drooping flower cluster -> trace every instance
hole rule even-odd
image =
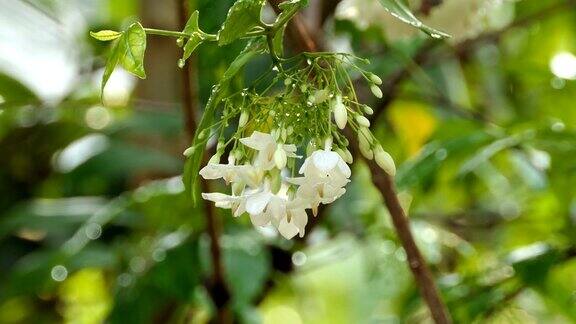
[[[378,76],[359,67],[357,62],[367,62],[350,54],[336,53],[303,53],[295,57],[283,61],[281,68],[276,66],[262,75],[248,88],[233,92],[215,89],[206,110],[221,113],[219,121],[200,127],[193,144],[184,154],[189,156],[191,181],[184,181],[191,184],[198,173],[206,179],[223,179],[230,187],[230,193],[202,193],[203,198],[214,202],[217,207],[230,209],[235,217],[247,213],[255,226],[273,225],[285,238],[291,238],[298,234],[303,237],[308,219],[308,210],[315,216],[320,205],[332,203],[346,192],[345,188],[351,175],[350,165],[354,159],[348,148],[349,140],[340,130],[346,129],[357,136],[359,152],[367,159],[373,159],[387,174],[394,175],[395,167],[393,159],[382,147],[369,128],[373,109],[358,101],[350,73],[363,78],[374,95],[379,98],[383,96],[380,86],[383,82]],[[205,167],[198,171],[202,149],[211,138],[217,138],[216,153]],[[221,164],[220,160],[227,155],[229,162]]]
[[[301,159],[296,153],[296,145],[278,143],[273,135],[256,131],[249,137],[240,139],[241,144],[256,152],[252,161],[241,165],[235,164],[234,156],[230,154],[228,164],[220,164],[215,161],[209,162],[199,173],[205,179],[223,179],[232,186],[232,194],[214,193],[203,193],[202,197],[215,203],[217,207],[231,209],[233,215],[237,217],[245,213],[249,215],[250,219],[254,226],[273,225],[283,237],[289,239],[298,234],[303,237],[308,219],[307,208],[315,215],[320,204],[328,204],[336,200],[346,192],[344,186],[350,181],[351,169],[338,153],[331,151],[329,141],[324,149],[316,150],[305,159],[299,171],[300,177],[290,177],[286,175],[286,166],[289,159]]]

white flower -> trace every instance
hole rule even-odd
[[[281,218],[277,226],[279,232],[285,239],[290,239],[299,233],[299,237],[303,237],[305,233],[305,227],[308,221],[308,215],[303,207],[298,205],[300,204],[296,200],[287,203],[286,213],[285,217]]]
[[[328,150],[317,150],[306,159],[299,172],[305,177],[293,178],[288,179],[288,181],[299,186],[296,193],[297,197],[308,202],[313,211],[314,216],[317,214],[317,209],[320,204],[327,204],[331,203],[343,195],[346,191],[344,187],[350,180],[351,171],[349,167],[338,153]]]
[[[266,170],[271,170],[276,165],[275,158],[275,154],[278,149],[282,150],[286,157],[298,157],[295,153],[297,149],[295,145],[291,144],[278,144],[272,135],[256,131],[249,137],[240,139],[240,143],[259,152],[254,162],[254,166]],[[278,153],[279,156],[281,153]]]
[[[306,201],[299,199],[289,200],[285,194],[272,194],[267,187],[261,191],[252,194],[247,197],[245,207],[250,216],[251,221],[254,226],[264,226],[271,223],[277,227],[280,234],[287,239],[290,239],[299,233],[301,238],[303,237],[308,219],[305,209],[308,206]]]

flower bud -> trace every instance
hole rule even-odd
[[[189,157],[194,154],[195,149],[194,147],[190,147],[186,149],[183,153],[184,156]]]
[[[237,161],[241,160],[244,154],[242,150],[240,149],[236,149],[233,153],[234,159]]]
[[[352,156],[348,150],[336,149],[335,152],[337,152],[340,156],[346,163],[350,164],[353,162],[352,157]]]
[[[384,151],[381,145],[378,145],[375,149],[374,151],[375,155],[374,155],[376,163],[388,174],[393,177],[396,173],[396,169],[394,161],[390,154],[388,152]]]
[[[210,164],[218,164],[220,162],[220,158],[221,156],[217,153],[212,156],[208,162]]]
[[[349,163],[347,164],[352,164],[353,162],[353,157],[351,153],[348,149],[347,149],[343,150],[343,151],[345,155],[345,159],[344,157],[345,162]]]
[[[365,113],[368,115],[372,115],[374,112],[374,110],[370,107],[366,105],[365,104],[364,109]]]
[[[377,85],[381,85],[382,83],[382,79],[376,75],[372,73],[371,72],[368,76],[370,81]]]
[[[360,127],[358,133],[358,138],[360,151],[364,157],[371,160],[373,158],[373,154],[374,154],[372,149],[373,143],[373,137],[369,129],[365,127]]]
[[[249,119],[249,114],[248,112],[244,110],[241,114],[239,118],[238,127],[244,127],[247,123]]]
[[[343,103],[342,102],[342,97],[338,94],[333,102],[333,107],[334,118],[338,127],[338,128],[343,129],[345,128],[347,121],[347,110]]]
[[[313,141],[310,141],[307,146],[306,149],[306,156],[310,156],[316,149],[315,144],[314,145]]]
[[[361,154],[367,159],[369,160],[373,159],[374,153],[369,142],[361,137],[359,140],[359,146]]]
[[[277,168],[281,170],[285,167],[287,162],[287,158],[286,153],[282,146],[282,144],[278,144],[277,148],[274,154],[274,160]]]
[[[216,151],[218,152],[222,152],[224,151],[226,147],[226,143],[222,140],[217,142]]]
[[[356,120],[360,126],[365,127],[370,127],[370,121],[365,117],[361,115],[357,115],[359,116],[356,116]]]
[[[371,92],[378,98],[382,98],[383,96],[382,90],[375,84],[372,84],[370,87]]]

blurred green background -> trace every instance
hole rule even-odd
[[[121,29],[138,20],[146,27],[179,30],[179,1],[129,0],[1,0],[0,5],[0,323],[203,323],[212,321],[215,307],[208,292],[211,269],[203,206],[192,207],[181,182],[182,152],[188,145],[181,110],[181,71],[176,65],[181,53],[173,39],[149,36],[145,62],[148,79],[140,80],[120,70],[114,72],[101,102],[99,84],[109,45],[89,38],[89,30]],[[385,94],[395,80],[391,102],[378,102],[359,84],[359,96],[380,113],[372,129],[395,158],[400,169],[396,179],[401,198],[410,215],[416,239],[430,265],[456,323],[576,323],[576,82],[576,2],[563,0],[445,0],[430,11],[417,13],[427,24],[454,35],[448,42],[435,41],[391,18],[375,0],[311,1],[304,18],[329,49],[352,52],[371,60],[369,69],[383,78]],[[357,159],[346,195],[323,211],[304,241],[286,241],[270,230],[254,230],[247,217],[232,219],[228,211],[218,210],[223,232],[221,239],[226,279],[231,291],[230,311],[239,323],[419,323],[431,321],[411,276],[379,192],[373,187],[367,167]],[[209,43],[197,49],[192,69],[201,105],[206,102],[210,89],[243,47],[241,42],[221,48]],[[188,7],[200,10],[200,25],[206,32],[216,32],[234,0],[191,0]],[[247,66],[244,77],[234,81],[238,88],[268,67],[267,58],[259,58]],[[274,17],[270,8],[265,8],[263,18]],[[417,10],[419,1],[408,1]]]

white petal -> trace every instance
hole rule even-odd
[[[286,200],[275,195],[271,198],[267,208],[267,213],[275,219],[280,219],[285,217],[286,215]]]
[[[206,200],[211,201],[215,203],[217,207],[222,208],[228,209],[232,207],[232,202],[234,202],[237,197],[235,197],[220,193],[202,193],[202,198]]]
[[[302,185],[306,183],[307,182],[307,178],[305,177],[297,177],[293,178],[286,178],[286,181],[289,183],[297,185]]]
[[[259,213],[261,214],[250,214],[250,219],[253,225],[256,226],[263,226],[268,224],[269,223],[270,223],[270,216],[264,213]]]
[[[213,164],[209,163],[200,170],[199,173],[204,179],[217,179],[223,177],[223,173],[221,168],[218,168],[219,164]]]
[[[351,170],[347,163],[341,158],[338,163],[338,167],[339,169],[346,178],[349,178],[351,175]]]
[[[247,198],[246,205],[246,210],[249,214],[253,215],[262,213],[270,201],[272,194],[267,191],[255,194],[254,194]]]
[[[279,232],[284,238],[289,239],[293,238],[298,232],[299,234],[299,229],[294,224],[288,223],[287,219],[283,218],[279,223],[278,226],[278,230]]]
[[[337,164],[340,159],[339,155],[335,152],[330,151],[318,150],[311,155],[314,166],[323,172],[328,172],[334,168]]]
[[[307,168],[310,163],[310,158],[306,158],[304,162],[299,170],[299,174],[304,174],[304,172]]]
[[[303,209],[293,209],[295,210],[291,210],[291,223],[298,228],[300,236],[301,237],[303,237],[305,233],[305,227],[308,221],[308,217],[305,210]]]
[[[250,148],[260,151],[264,150],[267,146],[271,144],[275,144],[274,138],[270,134],[254,131],[250,137],[242,138],[240,140],[241,143]]]

